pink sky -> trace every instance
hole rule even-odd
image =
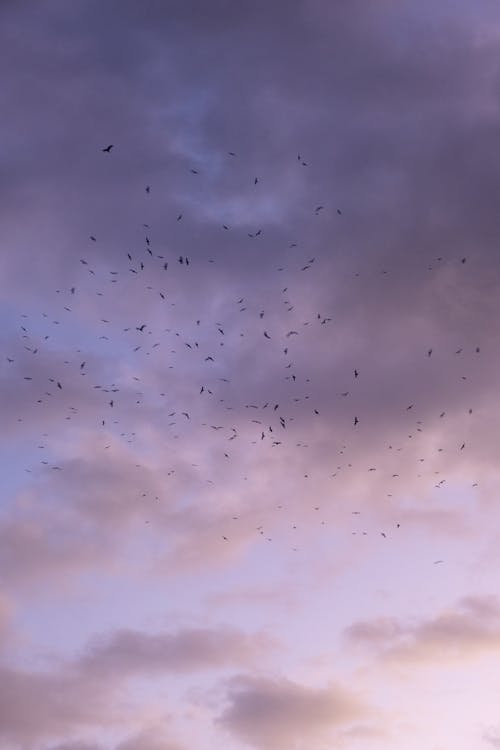
[[[0,750],[483,750],[500,747],[500,526],[498,465],[500,340],[499,57],[500,10],[494,1],[432,3],[305,0],[253,2],[47,0],[3,3],[0,13],[2,148],[1,358],[2,482],[0,517]]]

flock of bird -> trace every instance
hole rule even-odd
[[[38,316],[21,315],[18,343],[6,357],[7,365],[18,369],[26,388],[18,421],[29,425],[33,409],[46,409],[52,430],[54,412],[67,423],[79,422],[133,445],[145,420],[162,418],[162,428],[172,441],[182,433],[206,446],[215,461],[232,462],[245,458],[249,446],[267,445],[266,463],[281,449],[308,448],[310,442],[298,436],[315,420],[322,420],[322,408],[314,400],[315,386],[305,372],[307,365],[295,343],[306,340],[309,356],[317,343],[319,357],[327,339],[323,334],[335,327],[335,312],[319,313],[301,321],[291,288],[301,298],[300,277],[318,266],[317,257],[305,258],[294,268],[276,268],[275,295],[264,310],[243,293],[228,306],[225,320],[193,316],[177,331],[168,320],[179,321],[178,300],[185,287],[192,308],[196,308],[196,285],[202,284],[205,265],[217,266],[214,258],[195,259],[187,255],[158,250],[151,224],[142,221],[144,244],[140,251],[124,250],[121,258],[107,258],[105,252],[80,258],[72,273],[75,281],[66,289],[57,289],[54,318],[43,310]],[[356,389],[364,374],[359,364],[346,374],[344,384],[334,395],[342,402],[352,404],[350,417],[342,426],[344,441],[336,445],[336,453],[346,457],[350,430],[359,431],[364,418],[356,403]],[[110,371],[110,358],[116,365],[116,376],[108,382],[94,382],[102,357],[108,358],[101,371]],[[257,402],[258,381],[274,379],[271,396]],[[82,332],[81,316],[94,317],[97,330],[90,341],[88,332]],[[157,384],[171,370],[178,370],[172,391]],[[123,319],[127,299],[131,309],[145,309],[142,319]],[[41,357],[62,369],[47,376],[46,367],[37,367],[34,360]],[[348,462],[328,468],[332,480],[353,466]],[[63,471],[65,467],[42,457],[44,470]],[[111,160],[117,156],[114,143],[101,149]],[[313,216],[324,216],[327,210],[323,204],[310,208]],[[46,450],[50,433],[44,431],[37,449]],[[262,237],[263,227],[245,233],[253,240]],[[67,353],[67,331],[71,332],[71,341],[81,341]],[[415,433],[424,431],[422,421],[416,419],[412,426]],[[99,247],[98,233],[88,234],[93,247]],[[369,535],[358,525],[351,529],[352,535]],[[395,455],[403,447],[390,444],[384,447]],[[230,532],[220,533],[221,544],[230,541]],[[261,523],[255,530],[271,542]],[[197,273],[193,289],[186,274]],[[431,359],[435,349],[429,348],[421,356]],[[245,446],[242,453],[233,450],[236,441]],[[76,308],[79,321],[73,325],[70,317]],[[387,528],[377,532],[384,540],[390,535]],[[343,211],[335,206],[334,213],[343,222]],[[184,221],[183,211],[171,219],[176,222]],[[310,166],[298,153],[298,166]],[[406,405],[406,412],[418,411],[414,403]],[[328,433],[329,408],[322,428]],[[227,233],[231,226],[222,219],[220,226]],[[199,179],[201,170],[190,168],[190,173]],[[464,451],[467,443],[460,439],[457,450]],[[362,470],[371,474],[378,468],[370,465]],[[441,489],[447,480],[441,478],[434,486]],[[152,185],[145,185],[145,194],[152,195]],[[390,480],[397,480],[401,474],[392,471]],[[363,513],[352,510],[353,522]],[[134,424],[139,409],[145,415]],[[25,470],[31,474],[37,469],[31,464]],[[395,518],[393,529],[400,529],[401,523]],[[235,161],[237,153],[230,151],[227,156]],[[481,348],[474,346],[471,351],[478,356]],[[461,355],[465,347],[453,351],[455,356]],[[214,479],[204,477],[203,481],[213,485]],[[307,481],[311,474],[307,471],[301,477]],[[178,403],[169,401],[173,392]],[[252,177],[254,188],[260,179]],[[175,294],[167,289],[174,283]],[[124,377],[124,369],[134,373]],[[296,251],[296,241],[289,244]],[[165,307],[158,313],[158,303]]]

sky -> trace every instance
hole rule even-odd
[[[1,490],[0,495],[0,750],[489,750],[500,747],[500,525],[498,464],[500,340],[500,97],[500,11],[497,1],[323,0],[77,0],[3,1],[0,7],[1,76],[0,265]]]

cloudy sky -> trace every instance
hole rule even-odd
[[[1,69],[1,288],[0,749],[5,750],[484,750],[500,747],[500,526],[498,465],[500,340],[500,11],[497,1],[407,0],[163,0],[5,0],[0,6]]]

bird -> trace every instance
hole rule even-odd
[[[102,152],[109,153],[110,153],[113,148],[114,148],[114,144],[111,144],[104,148],[102,148]]]

